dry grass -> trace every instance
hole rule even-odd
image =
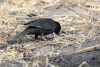
[[[28,41],[27,43],[17,44],[16,44],[12,46],[8,46],[7,49],[8,50],[0,50],[0,62],[2,65],[3,61],[9,60],[8,61],[14,60],[17,61],[21,63],[24,63],[25,65],[34,67],[36,66],[38,67],[39,65],[46,66],[50,65],[55,67],[55,66],[49,63],[49,59],[48,54],[50,57],[55,56],[60,56],[58,55],[62,52],[60,51],[63,47],[67,46],[71,45],[70,44],[74,46],[77,44],[82,44],[87,39],[92,39],[99,38],[99,34],[100,32],[98,31],[100,27],[100,21],[97,20],[99,19],[92,17],[94,16],[90,16],[88,13],[80,14],[77,12],[76,12],[70,8],[67,8],[75,12],[77,14],[71,15],[66,15],[65,13],[61,15],[54,15],[50,16],[49,15],[50,18],[54,17],[55,19],[53,20],[59,21],[59,22],[61,25],[63,30],[71,31],[74,30],[81,30],[78,34],[68,35],[65,36],[67,37],[58,37],[56,38],[52,41],[47,41],[46,43],[43,41],[36,42]],[[65,5],[66,7],[71,6],[77,5],[77,6],[87,10],[91,12],[98,12],[100,11],[100,7],[99,3],[92,0],[91,2],[89,1],[88,0],[85,4],[82,2],[86,0],[68,0],[67,1],[61,0],[62,1],[57,0],[53,1],[54,0],[49,0],[47,3],[46,0],[12,0],[1,0],[0,3],[0,45],[9,45],[6,42],[6,40],[10,37],[14,35],[16,35],[16,33],[20,32],[25,28],[21,28],[24,26],[19,23],[22,21],[26,21],[26,22],[30,21],[25,18],[30,18],[26,15],[32,13],[32,12],[38,13],[38,14],[39,15],[31,18],[33,18],[48,17],[47,15],[42,15],[37,12],[41,12],[47,8],[54,6],[58,4]],[[29,54],[31,55],[31,59],[33,58],[35,59],[29,62],[29,63],[23,60],[23,55],[25,52],[28,56]],[[51,44],[51,50],[47,50],[39,52],[39,48],[45,47],[46,46],[50,46]],[[90,49],[91,49],[91,47],[88,49],[81,49],[81,47],[78,48],[80,48],[79,52],[77,50],[76,53],[77,53],[84,52]],[[41,4],[41,10],[39,10],[32,6],[37,4]],[[68,38],[75,38],[77,39],[72,42],[65,40]],[[61,45],[59,46],[62,48],[56,51],[54,45],[57,46]],[[37,50],[36,52],[32,52],[33,48],[35,51],[35,49]],[[68,52],[68,54],[71,54],[76,52]],[[99,46],[100,46],[100,45],[98,45],[95,47]],[[75,19],[73,18],[74,16],[75,18]],[[24,45],[24,47],[21,46]],[[13,49],[10,48],[13,47]],[[93,48],[95,48],[94,46]],[[69,18],[70,17],[72,18]],[[34,47],[31,47],[32,46]],[[19,52],[20,51],[22,52]]]

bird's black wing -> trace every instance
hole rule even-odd
[[[51,19],[47,18],[43,18],[35,20],[29,22],[29,23],[24,24],[24,25],[37,27],[39,28],[50,29],[55,29],[56,25],[55,21]]]

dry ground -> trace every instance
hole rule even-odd
[[[100,67],[100,22],[100,18],[99,20],[100,14],[100,1],[98,0],[47,0],[49,1],[45,0],[0,0],[0,67],[6,67],[4,66],[11,67],[56,67]],[[41,37],[37,40],[34,39],[34,35],[28,35],[23,38],[20,39],[12,45],[7,44],[7,39],[16,34],[24,30],[26,27],[22,25],[22,24],[35,19],[39,19],[37,18],[51,18],[60,23],[62,27],[61,31],[59,36],[55,35],[54,39],[51,35],[49,35],[45,38],[48,40],[47,42],[43,41]]]

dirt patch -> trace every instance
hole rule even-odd
[[[18,67],[22,67],[26,66],[35,67],[60,67],[100,67],[100,22],[100,18],[99,20],[100,14],[100,9],[99,4],[100,4],[99,0],[98,1],[84,0],[59,0],[54,0],[56,1],[49,0],[48,2],[44,0],[20,0],[20,2],[16,0],[1,0],[0,3],[0,32],[0,57],[0,67],[5,67],[3,66],[12,67],[16,66]],[[26,27],[22,25],[22,24],[35,19],[39,19],[37,18],[51,18],[56,21],[58,21],[61,25],[62,28],[59,36],[52,34],[45,37],[48,41],[47,42],[42,39],[40,36],[38,40],[36,40],[34,39],[34,35],[28,35],[14,42],[13,45],[7,44],[7,39],[16,34],[24,30]]]

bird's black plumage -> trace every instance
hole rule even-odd
[[[16,34],[18,35],[13,36],[6,41],[9,43],[17,38],[20,38],[26,35],[30,34],[34,34],[35,35],[35,39],[38,39],[38,35],[41,35],[42,36],[50,34],[54,32],[55,34],[59,34],[59,33],[61,29],[61,27],[59,23],[49,18],[43,18],[35,20],[28,22],[30,23],[27,23],[23,24],[28,26],[25,30],[20,33]]]
[[[58,25],[55,23],[59,23],[57,22],[56,22],[53,20],[49,18],[42,18],[40,19],[34,20],[29,22],[29,23],[24,24],[24,25],[37,27],[40,28],[49,29],[53,29]]]

